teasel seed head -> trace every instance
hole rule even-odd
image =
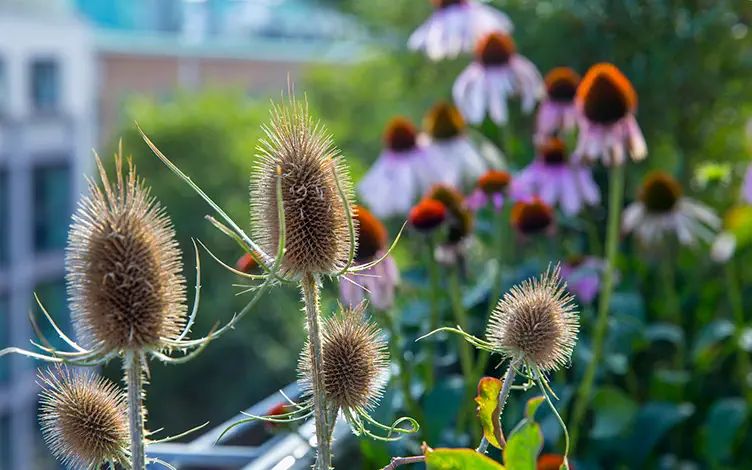
[[[66,256],[66,278],[73,319],[78,335],[85,341],[102,347],[107,351],[136,351],[163,349],[162,338],[177,338],[186,320],[186,289],[183,275],[181,254],[170,219],[136,173],[135,168],[129,160],[128,176],[123,175],[122,145],[116,158],[116,180],[110,182],[101,160],[95,156],[103,187],[99,188],[93,180],[89,180],[89,194],[81,199],[70,230]]]
[[[54,456],[69,468],[82,469],[97,468],[108,462],[117,463],[127,468],[128,464],[129,432],[125,394],[114,384],[105,379],[89,373],[73,373],[68,368],[58,366],[38,374],[41,386],[39,419],[44,439]]]
[[[332,138],[321,124],[313,122],[309,115],[307,103],[300,103],[292,96],[288,103],[276,105],[271,112],[271,124],[263,129],[266,135],[259,145],[257,163],[251,179],[251,213],[253,234],[263,251],[270,256],[276,256],[280,239],[277,182],[280,177],[285,221],[285,253],[280,266],[283,275],[316,274],[334,274],[345,266],[352,247],[347,214],[349,210],[354,218],[352,184],[344,158],[334,144]],[[346,198],[341,197],[338,184]]]
[[[389,359],[386,341],[377,325],[366,317],[365,309],[366,303],[362,302],[354,308],[345,308],[341,306],[339,313],[325,320],[322,329],[322,344],[323,372],[326,396],[330,405],[339,409],[356,411],[360,410],[367,411],[373,409],[381,397],[386,384]],[[299,364],[299,373],[303,389],[307,392],[311,393],[311,367],[310,348],[307,343],[303,350]]]
[[[555,370],[569,362],[576,342],[579,329],[579,318],[571,295],[566,292],[566,284],[562,283],[559,264],[553,270],[549,268],[540,278],[527,280],[512,288],[499,302],[492,314],[487,329],[488,340],[493,344],[494,349],[514,360],[521,361],[531,370],[538,368],[542,372]]]

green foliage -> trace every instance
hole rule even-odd
[[[498,379],[491,377],[485,377],[478,383],[478,396],[474,399],[478,405],[478,418],[483,429],[484,435],[491,445],[499,449],[502,448],[501,443],[503,439],[502,429],[498,426],[502,404],[498,400],[502,386],[502,382]]]
[[[467,469],[488,470],[504,470],[505,467],[485,456],[478,453],[471,449],[444,449],[440,448],[426,452],[426,467],[430,470],[463,470]]]
[[[503,451],[504,463],[507,468],[517,470],[535,470],[537,467],[537,460],[543,445],[543,437],[541,433],[539,425],[534,421],[526,419],[517,430],[511,434]]]

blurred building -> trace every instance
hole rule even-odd
[[[95,57],[90,29],[70,13],[62,2],[16,1],[0,0],[0,346],[13,345],[28,348],[34,335],[28,316],[29,311],[39,312],[34,303],[34,291],[38,294],[50,313],[66,331],[70,329],[65,290],[63,262],[67,231],[75,202],[85,183],[83,178],[89,158],[94,134],[93,127]],[[0,469],[55,468],[41,439],[36,420],[35,362],[16,355],[0,359]],[[51,344],[57,345],[55,334],[40,320],[40,326]]]

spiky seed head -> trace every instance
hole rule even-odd
[[[511,181],[511,174],[505,171],[491,169],[478,179],[477,185],[486,195],[491,196],[498,194],[504,194],[509,186]]]
[[[511,58],[516,54],[517,50],[516,44],[511,35],[499,32],[493,32],[479,39],[476,45],[475,50],[476,60],[485,66],[490,67],[494,67],[507,66]]]
[[[650,213],[659,214],[668,213],[672,211],[682,196],[682,189],[679,183],[671,174],[661,171],[653,171],[644,177],[638,196]]]
[[[73,373],[67,368],[59,366],[38,374],[41,386],[39,419],[44,439],[54,456],[69,468],[81,469],[96,468],[107,462],[118,463],[126,467],[130,437],[128,423],[126,397],[113,383],[89,373]]]
[[[164,338],[178,337],[186,319],[186,291],[182,268],[181,254],[171,221],[136,173],[135,168],[129,160],[129,175],[123,176],[122,145],[116,159],[116,180],[110,183],[102,162],[97,155],[96,160],[103,187],[99,188],[93,180],[89,180],[89,194],[81,199],[71,227],[66,254],[66,279],[74,323],[80,337],[109,351],[160,349]]]
[[[325,128],[319,123],[314,123],[309,115],[307,103],[300,103],[292,97],[289,102],[274,106],[271,113],[271,124],[263,129],[267,137],[261,140],[257,162],[251,180],[251,214],[253,233],[262,250],[269,256],[276,256],[280,239],[277,188],[278,174],[281,179],[282,197],[285,219],[285,253],[280,266],[284,275],[294,275],[306,273],[331,274],[340,271],[344,266],[350,253],[351,243],[347,213],[352,212],[353,191],[348,169],[342,156]],[[337,182],[345,194],[344,201],[338,192]]]
[[[520,360],[532,370],[537,366],[542,372],[555,370],[569,362],[575,345],[579,329],[579,317],[571,295],[566,292],[566,284],[561,281],[560,268],[558,264],[553,270],[549,268],[540,278],[527,280],[512,288],[499,302],[492,314],[487,329],[487,337],[497,351],[515,360]]]
[[[381,397],[386,383],[389,360],[386,341],[377,325],[366,317],[365,310],[366,303],[362,302],[354,308],[345,308],[340,306],[340,312],[326,320],[322,327],[322,343],[323,373],[327,401],[337,408],[345,410],[369,410],[374,408]],[[303,389],[310,394],[312,370],[310,344],[305,345],[299,363],[299,372]]]
[[[552,101],[559,103],[566,104],[572,103],[575,97],[581,78],[579,74],[571,68],[567,67],[556,67],[548,72],[544,78],[544,82],[546,87],[548,98]]]

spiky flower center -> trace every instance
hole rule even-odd
[[[667,173],[663,172],[653,172],[647,176],[643,182],[640,192],[639,197],[649,212],[659,214],[671,212],[675,207],[682,194],[681,187],[674,177]]]
[[[568,67],[556,67],[547,74],[544,79],[548,97],[552,101],[559,103],[566,104],[570,103],[574,100],[581,77],[572,69]]]
[[[577,97],[582,103],[582,109],[587,119],[597,124],[606,125],[612,125],[635,111],[637,104],[637,95],[631,83],[616,66],[608,63],[600,63],[592,67],[586,74],[577,91]]]
[[[366,209],[360,206],[356,206],[356,219],[358,223],[358,249],[356,259],[359,262],[366,262],[374,259],[379,252],[385,249],[387,241],[387,231],[383,224]]]
[[[426,116],[426,122],[425,127],[432,138],[439,141],[451,139],[463,133],[466,127],[466,123],[456,107],[449,103],[445,102],[440,102],[433,107]]]
[[[458,5],[462,4],[467,3],[467,0],[432,0],[433,5],[437,9],[441,9],[454,5]]]
[[[407,152],[412,150],[416,147],[417,137],[417,132],[415,126],[408,120],[398,116],[390,121],[386,129],[384,136],[385,144],[387,148],[395,152]]]
[[[480,39],[476,47],[476,56],[478,61],[485,66],[503,66],[508,64],[510,59],[516,54],[517,49],[514,41],[511,36],[503,33],[495,32]]]
[[[507,171],[494,170],[490,170],[478,179],[478,186],[485,194],[490,196],[495,194],[504,193],[508,187],[511,181],[511,176]]]
[[[438,228],[446,219],[446,208],[441,202],[430,199],[424,199],[411,209],[408,219],[410,224],[419,231],[426,232],[430,232]]]
[[[473,217],[472,212],[465,207],[463,195],[453,187],[442,184],[438,184],[433,186],[427,197],[443,204],[447,212],[449,229],[447,239],[448,243],[452,244],[457,243],[471,234],[473,227]]]
[[[551,166],[558,166],[566,164],[568,160],[568,156],[566,150],[563,140],[557,137],[552,137],[541,147],[541,156],[545,164]]]
[[[537,198],[530,202],[520,201],[516,203],[512,210],[511,217],[512,223],[521,234],[530,235],[541,233],[550,227],[554,220],[554,213],[552,208]]]

